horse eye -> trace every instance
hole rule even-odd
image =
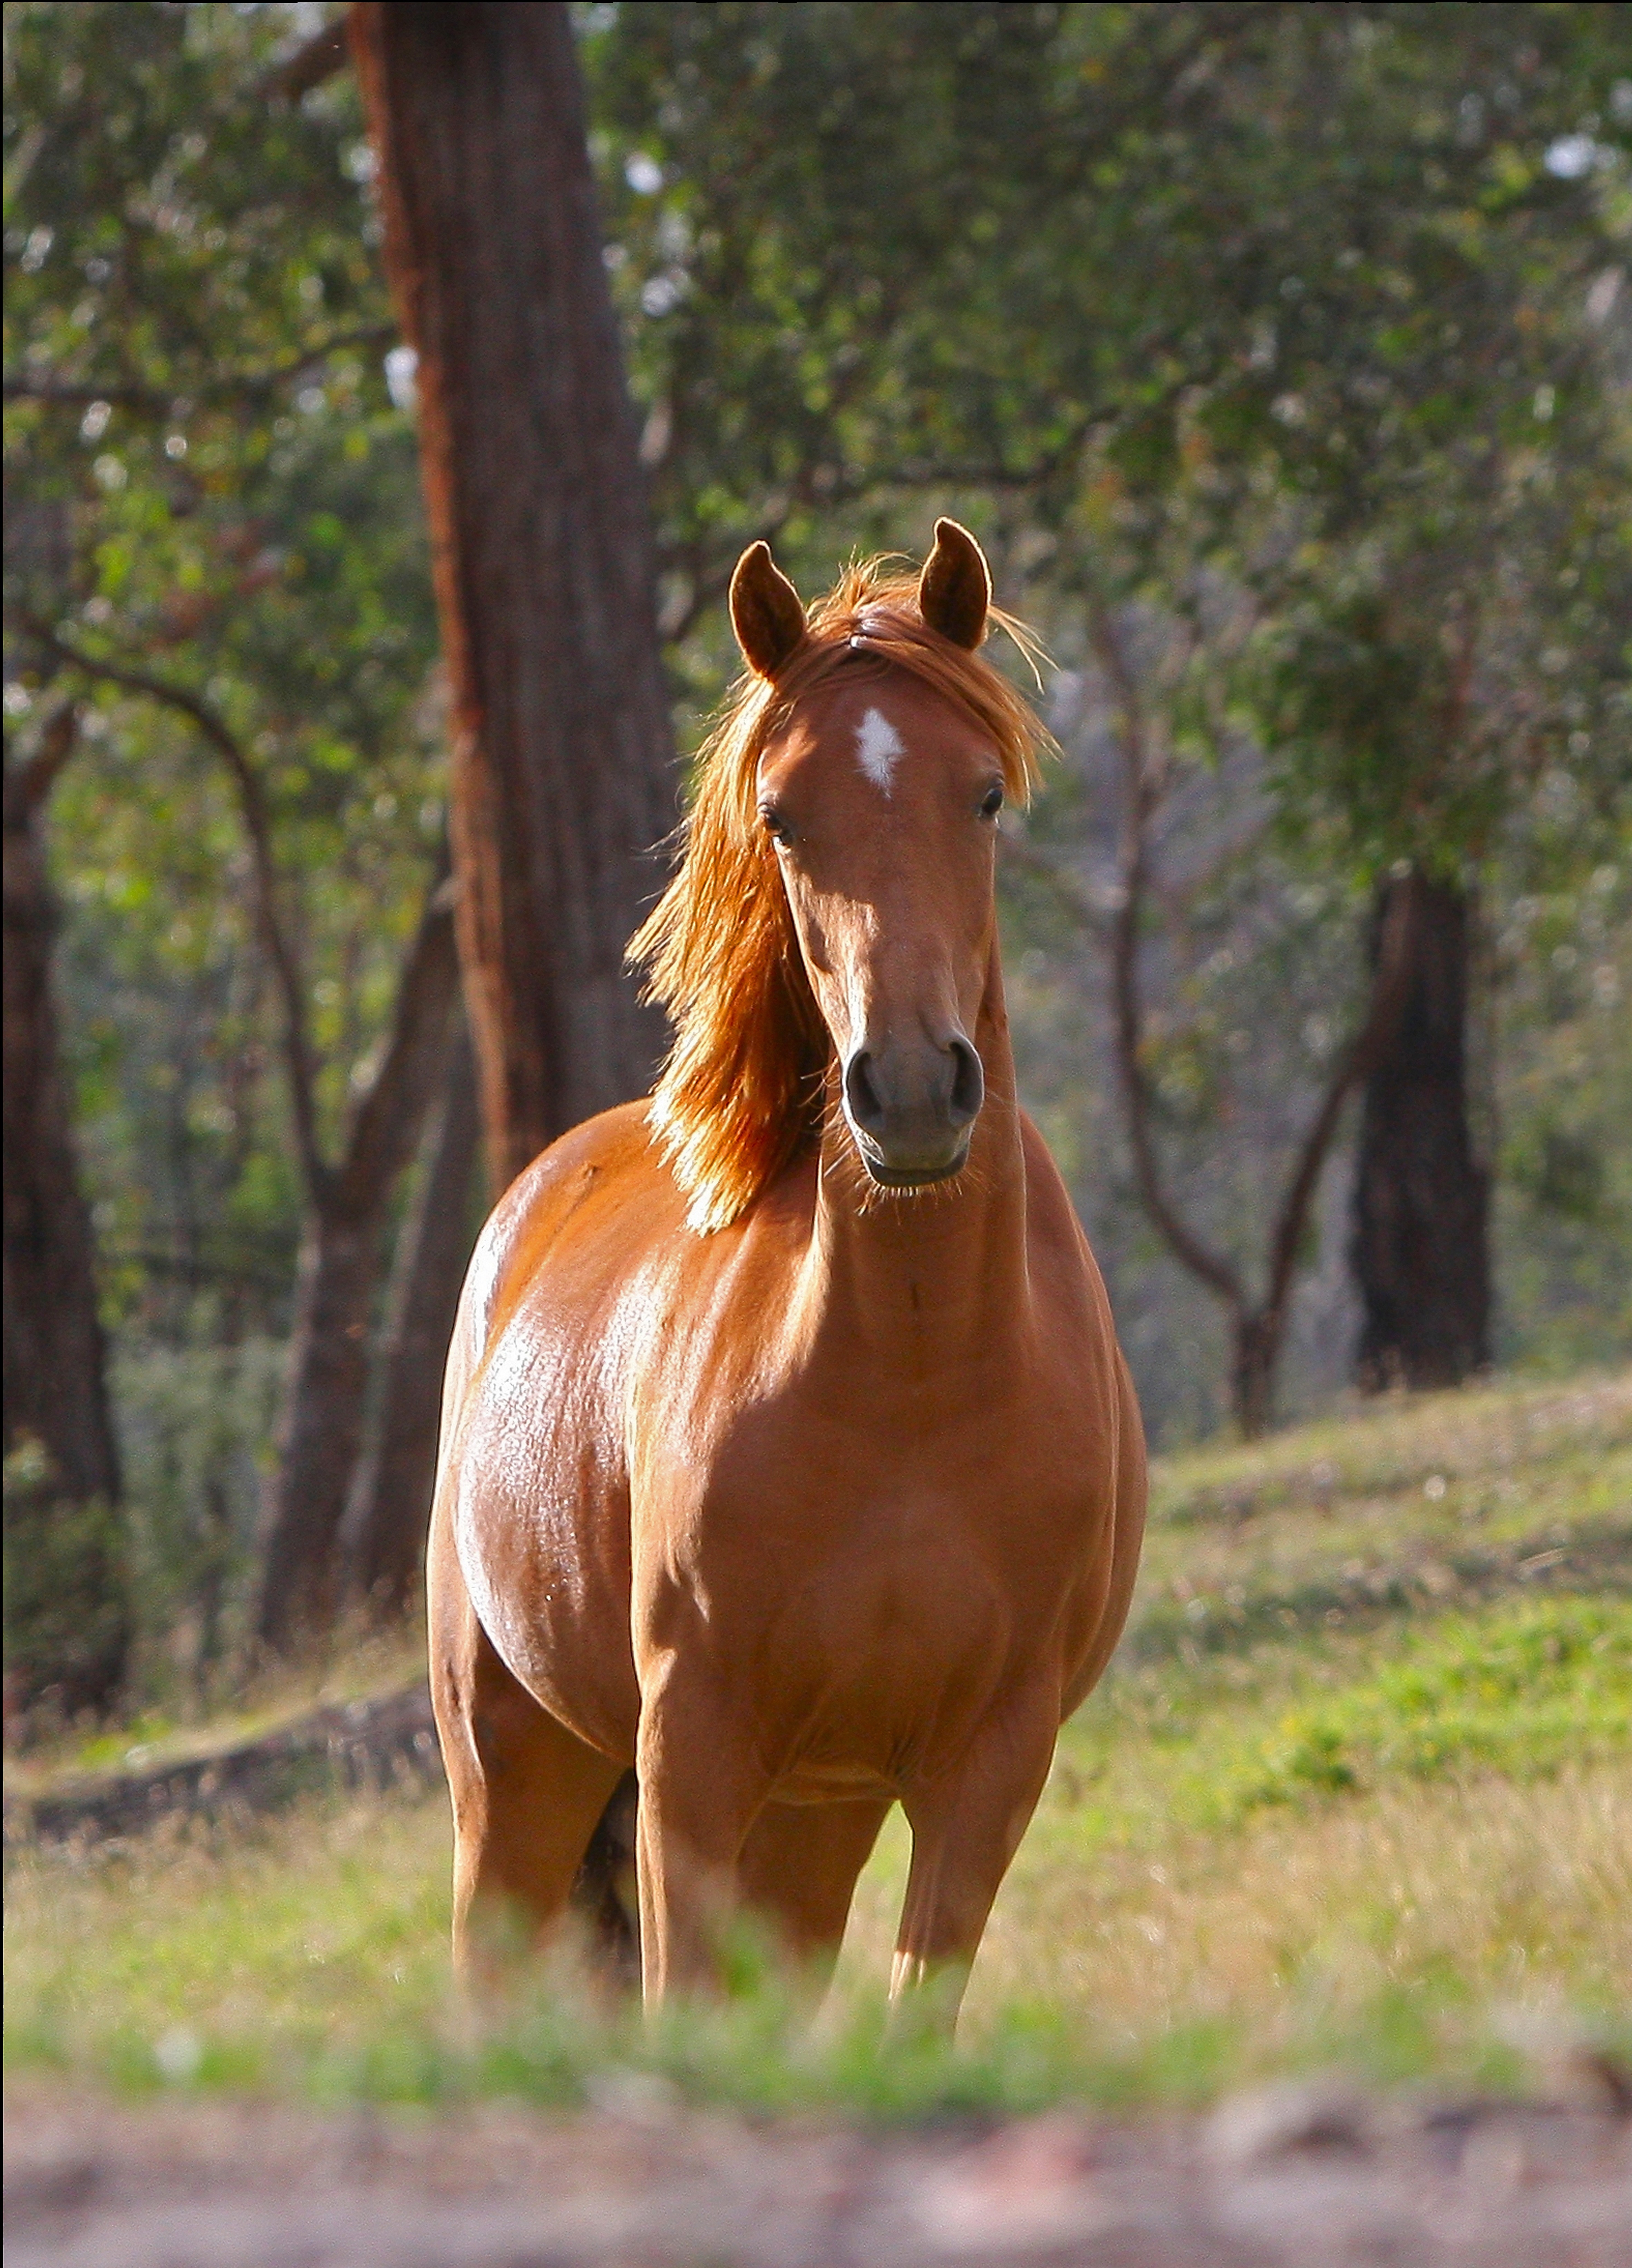
[[[781,811],[774,806],[761,806],[760,818],[767,831],[779,846],[787,846],[792,841],[792,830]]]
[[[981,817],[988,819],[995,818],[1003,807],[1004,799],[1003,788],[995,784],[987,792],[979,807]]]

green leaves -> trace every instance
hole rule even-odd
[[[357,92],[342,74],[290,107],[268,100],[267,71],[304,33],[298,10],[134,5],[19,7],[8,20],[6,473],[21,535],[6,545],[7,680],[22,704],[63,669],[54,637],[92,660],[138,668],[204,700],[247,751],[268,813],[282,911],[311,993],[321,1113],[332,1130],[346,1108],[350,1070],[373,1040],[440,832],[442,746],[431,677],[436,640],[411,422],[389,397],[382,361],[395,335],[378,264]],[[98,1033],[89,1140],[115,1255],[146,1251],[156,1270],[114,1268],[121,1295],[174,1315],[178,1280],[204,1273],[200,1222],[246,1204],[290,1279],[298,1222],[294,1189],[273,1165],[286,1138],[274,1071],[277,1025],[262,980],[240,813],[213,752],[186,717],[90,676],[92,748],[64,778],[54,817],[60,880],[75,913],[67,950],[74,1035]]]
[[[1252,585],[1274,663],[1237,692],[1276,747],[1279,785],[1300,832],[1316,825],[1364,876],[1397,858],[1475,865],[1582,718],[1567,716],[1623,667],[1612,626],[1632,615],[1632,583],[1615,544],[1628,472],[1627,416],[1586,301],[1623,258],[1632,41],[1613,8],[1341,8],[691,5],[597,15],[584,39],[613,260],[663,540],[669,628],[688,637],[715,602],[741,544],[769,532],[802,583],[820,579],[842,545],[900,534],[925,503],[972,495],[985,522],[1066,534],[1039,583],[1070,593],[1084,552],[1103,590],[1166,595],[1202,564]],[[699,686],[723,665],[710,645],[681,656]],[[1568,562],[1577,594],[1565,633],[1555,578]]]

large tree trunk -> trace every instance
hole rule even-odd
[[[443,1377],[457,1306],[473,1242],[472,1205],[480,1132],[473,1053],[462,1022],[451,1052],[441,1106],[429,1127],[423,1174],[400,1236],[379,1357],[384,1374],[375,1433],[354,1476],[342,1534],[349,1590],[386,1616],[401,1614],[412,1602],[420,1582],[436,1467]]]
[[[544,1145],[576,1120],[647,1089],[662,1038],[656,1013],[640,1007],[623,964],[624,946],[659,878],[649,855],[675,820],[671,734],[656,622],[653,559],[633,421],[606,275],[570,16],[566,5],[363,0],[351,10],[352,44],[379,164],[388,273],[407,337],[416,351],[422,453],[443,633],[454,698],[452,809],[461,952],[494,1181],[502,1189]]]
[[[353,1110],[341,1166],[326,1173],[314,1199],[305,1248],[276,1462],[268,1492],[265,1553],[255,1631],[262,1646],[281,1653],[324,1630],[333,1619],[339,1587],[338,1543],[348,1494],[362,1446],[373,1307],[385,1219],[395,1179],[412,1154],[445,1056],[447,1025],[458,995],[450,889],[444,884],[434,892],[403,968],[389,1039],[379,1070]]]
[[[98,1314],[91,1223],[77,1176],[69,1094],[61,1065],[50,972],[54,917],[44,851],[42,814],[52,780],[74,745],[75,711],[64,706],[48,722],[31,761],[15,765],[6,751],[4,807],[4,1395],[7,1718],[42,1703],[67,1713],[108,1707],[122,1684],[130,1636],[117,1526],[121,1475],[106,1382],[105,1344]]]
[[[1409,971],[1398,1018],[1364,1084],[1352,1256],[1365,1313],[1357,1358],[1362,1386],[1431,1388],[1456,1384],[1489,1362],[1489,1278],[1488,1240],[1489,1176],[1476,1158],[1467,1116],[1466,1039],[1473,911],[1464,893],[1414,873],[1386,881],[1379,894],[1375,935],[1380,937],[1397,895],[1408,899]]]

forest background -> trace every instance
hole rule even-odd
[[[1062,757],[1003,855],[1007,974],[1021,1077],[1104,1265],[1152,1434],[1163,1445],[1322,1407],[1353,1381],[1444,1383],[1491,1361],[1558,1372],[1616,1358],[1632,1343],[1632,740],[1628,692],[1632,31],[1614,6],[1040,6],[588,5],[570,11],[587,115],[551,114],[591,164],[651,535],[651,605],[681,756],[734,670],[723,591],[742,545],[762,534],[808,596],[858,547],[922,551],[937,511],[979,530],[1006,604],[1037,624],[1054,661],[1040,693]],[[7,1711],[213,1697],[254,1654],[349,1610],[410,1606],[441,1346],[486,1189],[447,880],[448,708],[420,485],[417,372],[387,284],[378,158],[336,19],[312,6],[10,6],[5,52]],[[268,1590],[296,1471],[301,1503],[327,1502],[293,1616]],[[83,1252],[29,1284],[28,1161],[45,1204],[84,1212]],[[72,1339],[77,1265],[100,1321]]]

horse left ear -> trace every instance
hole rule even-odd
[[[962,648],[973,652],[984,639],[992,593],[991,577],[986,558],[976,539],[957,522],[942,517],[936,523],[934,546],[921,574],[917,596],[923,622]]]
[[[750,667],[759,675],[771,681],[804,641],[807,628],[805,612],[793,585],[776,569],[768,545],[761,540],[746,548],[737,564],[730,588],[730,610],[739,644]]]

